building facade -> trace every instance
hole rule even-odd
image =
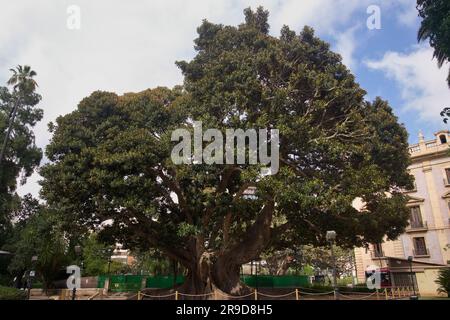
[[[404,191],[409,197],[408,206],[410,210],[410,216],[409,225],[404,233],[396,241],[385,241],[381,243],[373,244],[368,248],[359,248],[355,249],[357,275],[359,282],[364,282],[366,277],[365,272],[368,266],[377,266],[381,268],[387,268],[391,270],[393,285],[401,279],[408,279],[409,269],[412,265],[416,277],[415,281],[418,287],[422,287],[422,294],[435,294],[437,286],[431,279],[436,276],[439,267],[450,266],[450,143],[450,131],[440,131],[435,134],[435,139],[426,141],[420,132],[419,137],[419,143],[409,146],[412,163],[409,168],[410,174],[414,176],[414,190]],[[403,263],[412,256],[412,263]]]

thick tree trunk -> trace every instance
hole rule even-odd
[[[215,293],[217,298],[225,299],[227,294],[236,296],[249,294],[253,290],[240,281],[240,275],[239,273],[241,265],[259,257],[270,241],[272,232],[271,228],[272,216],[274,205],[274,201],[269,201],[267,205],[263,208],[252,226],[247,229],[245,234],[240,241],[232,244],[224,243],[223,248],[213,252],[205,251],[204,243],[204,239],[200,236],[189,244],[190,259],[184,261],[184,265],[189,271],[184,284],[179,288],[179,292],[191,295],[211,294],[207,298],[215,297],[211,293]]]
[[[190,267],[185,282],[178,290],[182,293],[193,295],[198,295],[207,294],[202,298],[207,299],[213,298],[226,299],[227,295],[241,295],[250,293],[252,289],[248,287],[240,281],[240,265],[232,260],[221,257],[216,258],[209,254],[204,254],[199,260],[197,264]]]

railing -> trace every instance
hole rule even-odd
[[[428,142],[430,143],[426,143],[426,148],[432,148],[437,146],[437,143],[435,142]]]
[[[409,147],[409,152],[412,153],[420,152],[420,150],[421,150],[419,145],[415,146]]]
[[[439,142],[435,140],[431,140],[422,144],[423,143],[418,144],[410,145],[408,149],[409,149],[409,153],[412,154],[423,152],[430,152],[442,150],[448,148],[448,143],[439,143]]]
[[[426,247],[425,249],[413,249],[413,253],[414,257],[429,257],[430,255],[429,251]]]

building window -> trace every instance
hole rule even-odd
[[[450,168],[446,168],[445,170],[446,176],[446,184],[450,184]]]
[[[417,238],[413,238],[414,252],[414,256],[427,256],[429,255],[428,250],[426,246],[425,239],[424,237],[415,237]]]
[[[410,227],[413,228],[423,228],[424,226],[421,213],[420,208],[419,206],[415,206],[410,208]]]
[[[439,136],[441,144],[443,144],[447,143],[447,140],[445,135],[441,135]]]
[[[376,243],[374,244],[373,245],[373,253],[374,257],[382,257],[384,256],[382,248],[382,244],[380,243]]]

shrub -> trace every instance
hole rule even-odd
[[[439,288],[436,290],[440,293],[446,293],[450,298],[450,269],[442,269],[439,274],[438,278],[435,282],[439,285]]]
[[[14,288],[8,287],[0,286],[0,300],[25,300],[26,298],[26,294],[25,292]]]

